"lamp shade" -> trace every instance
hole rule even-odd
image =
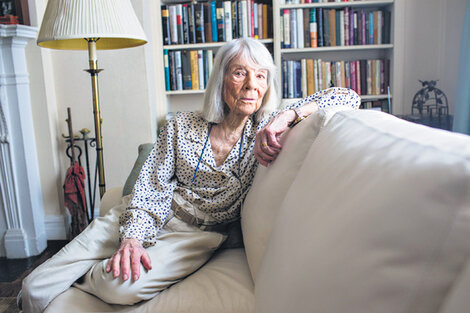
[[[145,34],[129,0],[49,0],[46,9],[37,40],[37,44],[42,47],[57,49],[72,50],[88,50],[88,42],[83,38],[100,38],[96,42],[96,49],[115,49],[133,47],[145,44],[147,42]]]

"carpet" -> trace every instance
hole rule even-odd
[[[16,301],[16,297],[0,297],[0,313],[18,313],[21,311],[17,308]]]

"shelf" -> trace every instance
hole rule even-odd
[[[377,0],[375,1],[354,1],[342,2],[320,3],[298,4],[288,4],[280,5],[280,9],[308,8],[332,8],[355,7],[382,7],[390,5],[394,3],[394,0]]]
[[[311,53],[318,52],[318,53],[330,51],[340,51],[363,50],[376,50],[393,49],[393,44],[381,44],[379,45],[361,45],[339,46],[332,46],[312,48],[294,48],[282,49],[280,50],[282,54],[293,53],[298,53],[307,52]]]
[[[164,44],[163,49],[173,50],[196,49],[200,49],[217,48],[222,46],[227,42],[208,42],[206,43],[187,44],[169,45],[165,45]],[[273,39],[272,38],[270,39],[260,39],[259,41],[265,44],[269,43],[273,43]]]
[[[183,95],[198,94],[202,94],[206,91],[204,90],[175,90],[171,91],[165,91],[166,95],[172,96],[173,95]]]

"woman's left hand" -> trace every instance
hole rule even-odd
[[[285,131],[288,127],[290,122],[292,122],[295,118],[295,112],[291,110],[288,110],[281,113],[269,121],[266,126],[261,129],[256,135],[254,151],[255,156],[260,164],[264,166],[268,166],[272,162],[274,161],[281,150],[282,146],[280,142],[280,137]]]

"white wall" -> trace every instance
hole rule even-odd
[[[57,238],[66,235],[59,230],[62,226],[62,184],[68,163],[64,155],[65,144],[61,135],[67,133],[66,109],[69,105],[72,109],[74,129],[88,128],[93,131],[93,121],[90,76],[82,70],[87,68],[87,53],[83,51],[57,51],[39,48],[33,43],[28,46],[27,53],[31,77],[31,89],[33,109],[46,219],[51,228],[58,228],[50,232],[50,238]],[[155,140],[157,108],[161,101],[162,96],[156,94],[153,86],[158,67],[160,60],[154,58],[155,52],[160,47],[159,43],[152,42],[146,46],[122,50],[98,51],[98,66],[104,69],[99,78],[103,125],[103,139],[107,188],[123,185],[136,157],[138,144]],[[410,113],[412,97],[420,87],[418,79],[439,79],[438,86],[449,96],[449,104],[453,107],[456,88],[459,50],[466,0],[395,0],[403,3],[405,12],[403,30],[404,36],[403,59],[404,76],[400,78],[404,90],[400,107],[406,113]],[[161,25],[156,25],[153,17],[157,8],[146,0],[131,0],[135,10],[150,40],[155,40],[155,33]],[[34,25],[40,25],[45,6],[46,0],[30,1],[31,17]],[[174,108],[181,110],[189,110],[194,103],[193,97],[180,97]]]
[[[422,88],[418,80],[439,80],[437,86],[447,95],[451,113],[454,107],[458,72],[458,65],[461,36],[467,0],[400,0],[405,2],[405,13],[404,64],[405,74],[403,78],[404,89],[403,102],[404,113],[411,113],[411,105],[414,94]]]

